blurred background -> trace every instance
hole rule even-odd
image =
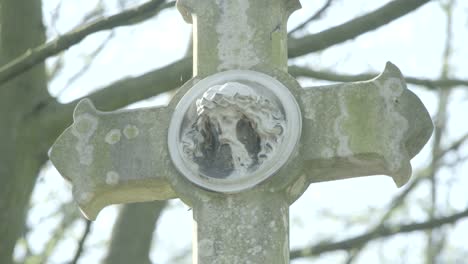
[[[71,185],[63,179],[47,159],[47,152],[54,140],[71,122],[73,107],[80,98],[90,97],[99,110],[146,107],[166,104],[176,89],[191,77],[191,25],[185,23],[171,1],[109,0],[83,1],[59,0],[1,0],[0,99],[0,263],[64,263],[130,263],[191,264],[192,214],[190,208],[178,200],[171,201],[109,206],[102,211],[95,222],[85,220],[71,197]],[[322,263],[468,263],[468,118],[468,0],[351,0],[302,1],[303,8],[295,12],[289,20],[290,73],[298,78],[304,87],[324,84],[371,79],[383,69],[387,60],[396,64],[407,78],[408,88],[418,95],[431,114],[435,125],[435,131],[427,146],[412,160],[413,176],[409,183],[398,190],[389,176],[375,176],[311,185],[303,196],[291,206],[291,262],[295,264]],[[19,63],[19,75],[9,75],[15,66],[10,62],[29,51]],[[146,3],[156,3],[150,8],[131,9]],[[123,12],[124,16],[111,20],[104,20]]]

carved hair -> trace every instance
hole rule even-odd
[[[184,132],[183,141],[183,145],[184,153],[192,160],[196,162],[197,158],[203,158],[206,153],[206,144],[213,145],[212,141],[216,140],[215,148],[219,148],[224,144],[230,145],[232,169],[241,173],[248,169],[261,164],[275,149],[281,140],[285,125],[284,115],[276,102],[271,100],[264,96],[260,95],[248,86],[238,83],[229,82],[224,85],[214,86],[207,90],[203,95],[196,103],[197,110],[197,115],[196,119],[190,127]],[[248,151],[244,143],[239,139],[236,131],[240,121],[249,126],[252,133],[246,135],[253,137],[258,141],[258,148],[254,153]]]

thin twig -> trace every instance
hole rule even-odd
[[[414,178],[398,196],[394,197],[390,204],[390,205],[383,215],[380,218],[376,225],[368,232],[376,232],[380,227],[385,225],[386,221],[391,217],[396,208],[402,205],[405,200],[413,190],[415,190],[417,186],[419,186],[424,180],[428,180],[431,172],[431,167],[429,167],[420,171]],[[432,161],[434,163],[439,163],[439,160],[444,156],[442,155],[447,153],[451,150],[458,148],[463,141],[468,138],[468,134],[456,141],[449,147],[443,151],[439,152],[439,154],[435,156]]]
[[[109,42],[113,39],[115,35],[115,31],[113,29],[111,32],[101,44],[94,50],[89,54],[86,57],[90,58],[89,61],[85,61],[84,65],[74,74],[68,80],[61,90],[57,93],[56,97],[60,97],[74,82],[82,76],[89,70],[92,65],[92,61],[102,52]]]
[[[344,263],[347,264],[352,264],[357,258],[361,252],[362,251],[362,247],[358,247],[360,248],[353,249],[349,251],[348,250],[348,254],[347,258]]]
[[[385,223],[391,216],[395,210],[397,208],[401,206],[405,200],[414,189],[420,184],[424,180],[428,178],[420,175],[419,177],[415,177],[415,179],[397,196],[393,199],[390,205],[390,206],[383,215],[382,215],[374,229],[376,230],[377,229],[381,226],[385,224]]]
[[[352,82],[368,80],[376,77],[379,73],[369,73],[359,74],[355,75],[347,74],[336,73],[328,71],[319,71],[311,69],[307,67],[295,66],[290,66],[288,70],[290,74],[296,77],[304,77],[335,82]],[[458,79],[433,79],[410,77],[405,77],[406,82],[411,84],[428,87],[428,89],[447,88],[451,88],[457,86],[468,86],[468,80]]]
[[[438,109],[436,115],[432,153],[432,161],[430,167],[430,206],[428,212],[429,218],[434,219],[437,213],[437,203],[439,195],[438,188],[438,180],[437,175],[440,168],[440,165],[438,157],[441,150],[441,142],[447,127],[447,111],[449,100],[451,90],[440,90],[439,92]],[[443,64],[441,72],[441,79],[447,79],[450,71],[450,61],[452,54],[452,42],[453,38],[452,33],[452,24],[453,20],[452,11],[454,1],[450,0],[443,9],[446,14],[446,32],[445,45],[443,55]],[[443,230],[439,230],[439,232],[432,230],[428,230],[427,234],[426,253],[426,263],[434,263],[441,251],[444,245],[443,242],[445,242]]]
[[[36,258],[41,263],[49,263],[49,259],[51,255],[57,247],[59,243],[64,237],[66,231],[79,217],[79,213],[75,210],[70,210],[70,201],[60,206],[61,211],[64,215],[60,223],[53,232],[50,238],[45,245],[44,249]],[[64,207],[68,205],[68,208]],[[67,208],[64,210],[62,209]]]
[[[105,10],[104,9],[103,4],[103,0],[99,0],[96,4],[94,8],[86,14],[84,15],[80,24],[88,23],[89,22],[97,18],[102,16]]]
[[[71,264],[76,264],[81,256],[82,252],[83,252],[84,244],[90,232],[92,222],[88,220],[86,220],[86,224],[85,229],[78,243],[78,246],[73,259],[70,263]]]
[[[62,6],[63,1],[59,1],[56,6],[52,9],[50,17],[51,19],[50,28],[51,28],[56,32],[58,32],[57,27],[57,23],[60,18],[61,13],[60,10]]]
[[[297,26],[288,33],[290,35],[302,29],[311,22],[320,18],[323,14],[331,5],[333,1],[334,0],[327,0],[325,4],[310,17],[306,20]]]
[[[0,68],[0,85],[38,64],[43,62],[47,58],[67,49],[76,44],[88,36],[99,31],[108,30],[120,26],[127,25],[136,21],[132,21],[139,17],[144,16],[149,13],[153,13],[160,10],[168,5],[164,5],[165,0],[153,0],[134,8],[130,9],[109,17],[96,20],[73,31],[65,34],[47,43],[35,48],[29,50],[25,53]],[[169,5],[173,5],[172,1]]]
[[[437,155],[437,159],[439,159],[449,152],[457,150],[460,146],[464,143],[468,141],[468,133],[459,138],[459,139],[454,141],[451,145],[439,151]]]
[[[374,30],[391,22],[413,11],[427,3],[431,0],[394,0],[377,9],[339,25],[315,34],[311,34],[300,38],[290,38],[288,52],[290,58],[301,56],[309,53],[318,51],[346,41],[354,38],[367,32]]]
[[[374,226],[368,233],[374,233],[379,231],[382,226],[385,226],[386,221],[391,217],[396,208],[402,205],[405,200],[414,189],[424,180],[428,178],[423,175],[419,175],[415,177],[415,178],[398,196],[394,197],[389,207],[385,212],[380,218]],[[367,243],[363,243],[357,247],[351,249],[350,255],[351,261],[364,249]],[[423,170],[422,173],[423,173],[427,170]]]
[[[302,249],[290,251],[291,259],[314,256],[322,253],[340,250],[350,250],[354,248],[358,248],[372,240],[389,237],[394,235],[437,228],[449,224],[453,224],[462,219],[468,217],[468,207],[466,209],[457,213],[444,217],[439,217],[428,221],[412,223],[410,224],[395,226],[381,226],[378,230],[374,230],[351,238],[329,243],[320,243],[316,245]]]

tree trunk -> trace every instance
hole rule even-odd
[[[46,154],[47,148],[41,142],[42,133],[28,126],[28,120],[33,112],[40,107],[42,102],[48,98],[46,76],[44,64],[40,64],[0,87],[0,202],[0,263],[11,263],[15,244],[22,231],[31,193],[38,173],[42,165],[47,159]],[[42,6],[40,0],[1,0],[0,21],[1,28],[0,39],[0,64],[4,64],[25,52],[30,48],[43,43],[45,39],[45,32],[42,20]]]
[[[166,201],[157,201],[153,202],[139,203],[125,205],[120,213],[116,223],[113,228],[113,232],[108,254],[104,262],[107,264],[120,264],[133,263],[150,264],[149,254],[151,247],[151,242],[157,221],[162,211],[166,205]]]

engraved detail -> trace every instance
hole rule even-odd
[[[139,134],[139,129],[134,125],[126,125],[123,131],[123,133],[127,139],[132,139],[138,136]]]
[[[235,82],[229,82],[223,85],[216,85],[209,88],[196,102],[196,110],[194,120],[185,127],[182,136],[183,152],[186,159],[198,165],[199,172],[203,175],[215,178],[240,177],[254,171],[277,150],[278,146],[282,141],[285,128],[285,119],[281,109],[275,100],[259,93],[254,89],[246,85]]]
[[[121,133],[120,129],[111,129],[105,136],[105,142],[112,145],[120,141],[121,137]]]
[[[94,193],[90,192],[83,192],[82,194],[81,192],[78,198],[78,203],[82,204],[86,204],[90,202],[94,197]]]
[[[91,165],[93,161],[93,152],[94,148],[89,142],[92,136],[96,130],[98,125],[98,121],[96,117],[95,117],[90,114],[87,113],[77,116],[72,127],[72,134],[78,139],[75,148],[79,155],[79,160],[81,164],[87,165]]]
[[[408,120],[397,110],[398,102],[397,98],[399,98],[404,91],[404,87],[400,79],[396,78],[390,78],[380,83],[376,81],[380,94],[384,100],[387,118],[387,122],[391,122],[391,126],[400,128],[384,135],[386,142],[402,142],[399,144],[393,144],[389,145],[389,152],[385,153],[384,157],[387,162],[388,168],[391,172],[398,170],[406,157],[402,155],[404,146],[403,144],[405,136],[409,127]]]
[[[108,171],[106,175],[106,184],[111,185],[116,185],[118,184],[120,179],[120,175],[117,172],[113,171]]]

